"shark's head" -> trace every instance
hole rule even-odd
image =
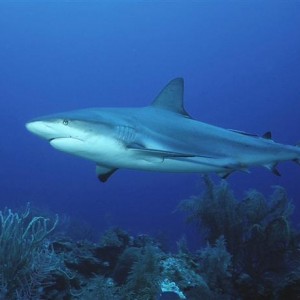
[[[104,119],[101,122],[101,114],[94,115],[87,110],[63,113],[48,116],[36,119],[26,124],[26,128],[31,132],[42,138],[47,139],[52,146],[57,149],[72,154],[91,159],[95,159],[95,157],[107,152],[107,148],[114,147],[120,147],[115,139],[112,138],[113,134],[113,126]]]

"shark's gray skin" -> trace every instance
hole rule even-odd
[[[250,166],[264,166],[271,170],[275,175],[280,175],[275,166],[281,161],[291,160],[300,163],[300,147],[275,143],[272,139],[269,131],[262,137],[233,130],[229,130],[214,126],[194,120],[185,110],[183,104],[183,78],[175,78],[163,89],[150,106],[139,108],[92,108],[56,114],[36,119],[26,124],[27,129],[33,133],[48,140],[53,147],[62,151],[94,161],[97,166],[96,171],[100,181],[105,182],[117,169],[122,168],[168,172],[189,172],[206,173],[215,172],[225,178],[234,171],[247,171]]]

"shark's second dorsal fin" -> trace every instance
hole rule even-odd
[[[186,117],[190,117],[188,113],[185,111],[183,103],[184,86],[184,82],[183,78],[176,78],[172,80],[161,90],[161,91],[157,97],[155,99],[152,104],[152,106],[163,109],[167,110],[172,111],[185,116]]]
[[[273,140],[272,139],[272,135],[271,131],[268,131],[266,132],[261,136],[265,139]]]

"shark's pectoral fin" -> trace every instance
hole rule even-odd
[[[111,168],[105,167],[98,165],[96,167],[96,172],[98,179],[102,182],[106,182],[115,171],[117,171],[117,168]]]
[[[163,162],[165,158],[166,159],[183,158],[192,157],[196,157],[196,155],[192,154],[188,154],[175,152],[169,151],[159,150],[146,148],[142,148],[128,147],[129,150],[134,152],[136,154],[135,155],[139,156],[145,160],[149,161],[150,162]]]

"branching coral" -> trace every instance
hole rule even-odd
[[[200,256],[201,260],[200,265],[200,273],[203,277],[211,289],[217,293],[219,289],[223,293],[230,288],[231,270],[231,255],[227,252],[226,247],[226,243],[224,237],[220,237],[216,242],[215,246],[208,245],[208,246],[200,251]]]
[[[226,181],[221,181],[220,185],[216,186],[209,177],[204,177],[205,191],[201,196],[194,196],[189,199],[183,201],[179,204],[179,208],[188,214],[187,219],[188,222],[197,224],[198,228],[205,231],[207,235],[207,239],[210,244],[215,244],[217,240],[220,236],[224,236],[226,240],[228,249],[231,250],[235,248],[241,242],[243,233],[243,227],[241,226],[243,221],[243,216],[238,213],[238,204],[231,190],[229,189]]]
[[[240,278],[235,281],[236,287],[246,293],[252,292],[252,299],[260,295],[267,297],[275,297],[278,278],[283,282],[285,277],[290,274],[292,262],[296,262],[292,268],[299,268],[299,261],[295,260],[299,245],[299,237],[291,228],[289,218],[293,210],[293,206],[289,200],[284,189],[278,186],[274,186],[274,191],[270,198],[266,199],[264,195],[254,190],[249,191],[243,199],[239,201],[234,196],[227,183],[223,181],[218,185],[214,184],[210,178],[204,177],[206,191],[200,196],[191,198],[182,202],[179,207],[188,214],[187,220],[196,224],[200,229],[205,231],[207,239],[210,244],[215,244],[219,237],[223,236],[226,242],[226,248],[232,256],[232,269],[235,278]]]
[[[141,251],[137,260],[133,264],[130,272],[128,276],[126,284],[123,289],[124,294],[126,295],[125,299],[154,300],[159,292],[160,292],[160,288],[159,284],[160,280],[160,275],[159,262],[160,254],[159,250],[155,247],[151,246],[147,246]]]
[[[23,214],[13,213],[10,209],[6,209],[0,212],[0,294],[8,299],[35,299],[38,295],[42,286],[47,284],[49,271],[53,269],[56,265],[57,261],[55,254],[48,246],[45,239],[55,228],[58,221],[57,217],[53,224],[47,219],[43,217],[31,217],[29,205]]]

